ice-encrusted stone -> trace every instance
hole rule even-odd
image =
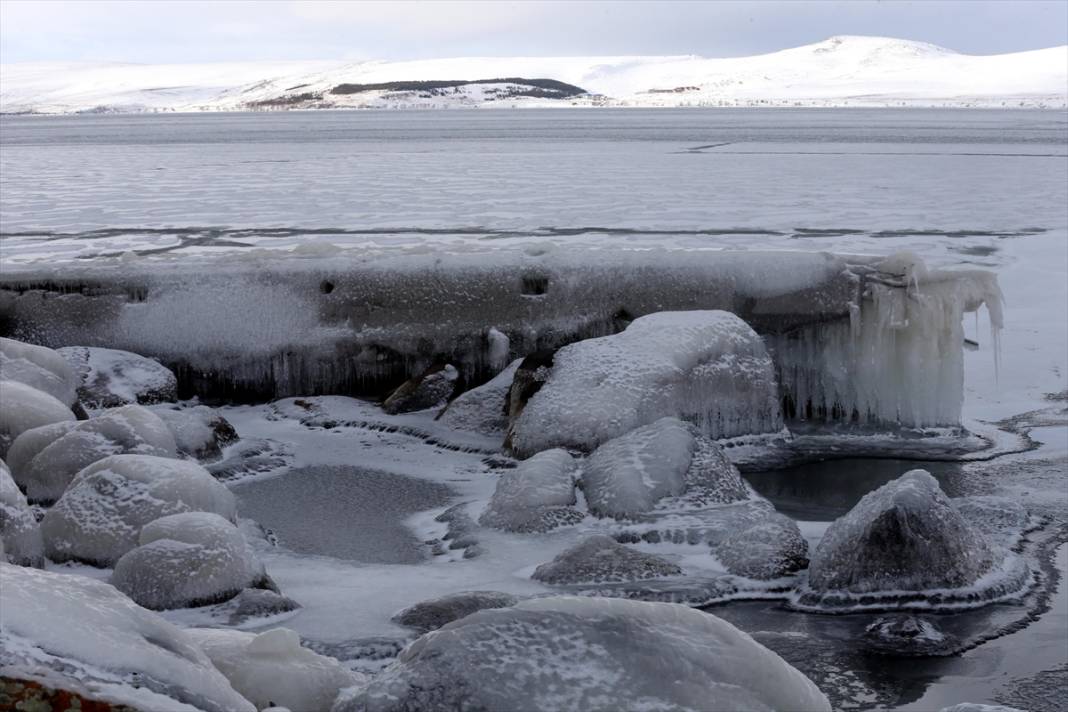
[[[206,605],[227,600],[248,587],[252,587],[265,580],[264,565],[255,557],[241,532],[230,522],[219,515],[207,512],[185,512],[159,518],[145,525],[140,532],[139,546],[125,553],[116,563],[111,583],[137,603],[149,609],[160,610]]]
[[[841,590],[856,593],[883,591],[918,591],[963,587],[973,584],[990,569],[995,557],[986,538],[962,516],[940,489],[936,480],[925,470],[913,470],[864,496],[852,510],[829,527],[813,554],[809,571],[809,586],[815,591]]]
[[[88,577],[48,572],[0,563],[0,595],[4,621],[0,633],[0,655],[3,659],[4,675],[15,678],[47,671],[50,685],[56,689],[93,690],[92,697],[141,709],[176,709],[179,703],[207,712],[254,712],[256,708],[236,692],[188,633],[131,601],[112,586]]]
[[[300,635],[286,628],[277,628],[258,634],[231,630],[209,629],[192,629],[188,634],[202,649],[235,689],[260,709],[281,706],[294,712],[320,712],[331,709],[341,689],[363,684],[364,675],[346,669],[335,659],[321,655],[301,646]]]
[[[96,347],[75,346],[61,348],[57,350],[78,376],[78,395],[86,405],[95,408],[110,408],[130,404],[150,404],[173,401],[177,399],[177,380],[173,372],[155,360],[127,351]]]
[[[43,544],[40,528],[24,496],[15,483],[6,464],[0,459],[0,542],[4,550],[0,553],[0,562],[7,561],[18,565],[39,567],[43,565]]]
[[[136,546],[143,526],[166,515],[190,511],[212,512],[234,522],[236,515],[236,502],[232,493],[195,462],[140,455],[115,455],[96,462],[78,473],[64,494],[46,514],[41,524],[47,556],[57,561],[78,560],[101,566],[111,566],[125,553]]]
[[[584,464],[581,479],[590,511],[598,516],[623,518],[651,510],[660,498],[682,494],[686,487],[686,478],[696,446],[696,440],[688,425],[675,418],[664,418],[608,441],[596,449]]]
[[[0,336],[0,379],[20,382],[49,394],[68,407],[74,406],[78,399],[77,390],[78,380],[75,374],[61,355],[55,350],[22,342]]]
[[[550,562],[538,566],[531,578],[549,584],[563,585],[567,584],[625,582],[677,575],[683,573],[679,566],[660,557],[631,549],[606,535],[594,535],[560,553]]]
[[[896,614],[878,618],[865,629],[863,643],[866,649],[881,653],[899,656],[936,656],[952,654],[956,649],[956,639],[938,629],[934,622],[928,618],[905,614]]]
[[[78,472],[94,462],[115,454],[139,454],[173,458],[177,456],[174,437],[161,419],[142,406],[131,405],[105,411],[87,421],[54,423],[23,432],[10,447],[8,459],[16,480],[26,491],[29,500],[37,502],[52,502],[59,498]]]
[[[404,650],[398,660],[362,688],[342,693],[332,712],[398,712],[402,710],[507,710],[518,712],[561,710],[745,710],[769,712],[773,710],[831,710],[828,700],[809,679],[778,656],[730,624],[714,616],[681,605],[597,598],[551,597],[520,602],[515,607],[480,611],[421,637]]]
[[[543,532],[562,525],[574,523],[585,517],[582,513],[573,508],[576,502],[574,475],[577,462],[564,450],[554,449],[542,452],[520,463],[516,468],[506,471],[501,475],[489,504],[479,519],[480,524],[512,532]]]
[[[522,359],[516,359],[488,382],[463,393],[450,402],[436,419],[442,424],[457,430],[470,431],[488,435],[499,435],[503,437],[508,427],[507,402],[508,393]]]
[[[808,566],[808,545],[795,521],[783,515],[776,513],[765,520],[734,533],[714,549],[715,555],[732,574],[760,580],[774,579],[791,574]]]
[[[950,500],[962,516],[975,528],[980,531],[993,543],[1008,548],[1015,546],[1023,533],[1031,525],[1031,517],[1027,509],[1017,501],[1006,497],[987,495],[977,495]]]
[[[195,406],[182,408],[176,405],[160,404],[148,408],[165,423],[173,435],[180,455],[206,461],[214,461],[222,457],[222,448],[237,441],[238,435],[232,424],[214,410],[206,406]]]
[[[15,439],[25,431],[42,426],[65,421],[75,422],[75,416],[69,407],[49,394],[18,381],[0,380],[0,458],[6,457],[8,450]]]
[[[452,594],[420,602],[401,611],[392,618],[394,622],[414,629],[422,633],[438,629],[447,624],[483,609],[508,607],[516,604],[519,599],[511,594],[494,591],[467,591]]]
[[[390,414],[396,414],[417,411],[444,406],[454,392],[459,376],[458,370],[450,364],[439,364],[428,369],[418,376],[407,381],[386,398],[382,405],[383,410]]]
[[[701,433],[715,439],[746,434],[776,432],[783,428],[773,363],[759,335],[736,315],[721,311],[659,312],[636,319],[620,334],[572,343],[556,352],[547,382],[533,395],[511,427],[511,445],[520,456],[557,446],[589,451],[611,439],[669,415],[697,424]]]
[[[247,588],[238,593],[239,594],[224,605],[229,612],[228,624],[232,626],[241,625],[253,619],[277,615],[300,609],[300,604],[290,598],[272,590],[259,588]]]

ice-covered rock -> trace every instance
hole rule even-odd
[[[6,457],[7,451],[16,438],[26,430],[54,423],[76,420],[75,416],[69,407],[49,394],[18,381],[0,380],[0,458]]]
[[[69,407],[73,406],[78,400],[77,389],[78,379],[63,357],[53,349],[29,344],[0,336],[0,379],[20,382],[44,392],[50,395]]]
[[[844,591],[855,593],[932,590],[963,587],[973,584],[990,569],[995,559],[988,540],[963,517],[944,494],[935,479],[925,470],[913,470],[864,496],[852,510],[829,527],[813,554],[809,571],[809,585],[815,592]]]
[[[237,441],[238,435],[232,424],[214,410],[206,406],[181,407],[168,404],[152,405],[149,409],[162,419],[173,435],[180,455],[206,461],[213,461],[222,457],[222,448]]]
[[[232,626],[242,625],[253,619],[273,616],[294,611],[300,608],[300,604],[290,598],[270,589],[254,588],[246,588],[224,605],[229,613],[228,624]]]
[[[572,507],[576,502],[574,475],[576,464],[574,458],[562,449],[554,449],[542,452],[522,462],[515,468],[504,472],[498,481],[490,503],[479,519],[480,524],[512,532],[544,532],[559,526],[580,521],[585,515]]]
[[[550,562],[538,566],[531,577],[544,583],[560,585],[590,583],[627,582],[682,574],[679,566],[660,557],[631,549],[606,535],[594,535],[560,553]]]
[[[382,408],[386,413],[395,414],[417,411],[444,406],[452,395],[456,387],[459,376],[458,370],[450,364],[438,364],[429,368],[419,375],[407,381],[400,386],[383,401]]]
[[[195,462],[140,455],[115,455],[96,462],[79,472],[63,495],[46,514],[41,524],[47,556],[58,561],[74,559],[101,566],[111,566],[125,553],[137,546],[142,527],[150,522],[168,515],[191,511],[213,512],[233,522],[236,516],[236,503],[232,493]]]
[[[0,630],[0,663],[5,677],[47,681],[50,687],[75,690],[87,697],[141,709],[177,709],[180,703],[208,712],[254,712],[255,707],[236,692],[188,633],[136,604],[108,584],[86,577],[48,572],[0,563],[0,609],[3,613],[3,624]]]
[[[363,687],[341,695],[332,712],[388,712],[419,709],[454,710],[470,709],[545,712],[552,710],[741,710],[769,712],[773,710],[831,710],[828,700],[804,675],[742,631],[717,617],[681,605],[598,598],[554,597],[523,601],[514,607],[480,611],[423,636],[405,649],[397,661]]]
[[[335,659],[321,655],[301,646],[300,635],[289,629],[277,628],[258,634],[231,630],[209,629],[193,629],[189,634],[228,680],[233,687],[260,709],[281,706],[296,712],[321,712],[331,708],[341,689],[363,684],[364,676],[348,670]]]
[[[177,381],[173,372],[155,360],[127,351],[95,347],[75,346],[61,348],[57,350],[78,376],[78,395],[86,405],[95,408],[108,408],[137,403],[144,405],[177,400]]]
[[[742,477],[738,469],[725,454],[723,447],[704,436],[696,435],[692,459],[685,475],[685,498],[688,504],[706,505],[715,503],[724,504],[741,501],[752,498],[754,493]]]
[[[739,317],[724,311],[693,311],[689,312],[662,312],[640,317],[619,334],[577,342],[557,350],[548,380],[531,398],[511,428],[511,444],[516,453],[528,455],[551,447],[568,447],[588,451],[613,438],[669,415],[695,423],[702,433],[714,439],[756,433],[781,431],[782,421],[773,363],[760,336]]]
[[[161,419],[142,406],[130,405],[105,411],[86,421],[56,423],[24,431],[9,448],[8,457],[16,482],[23,487],[30,501],[51,502],[59,498],[78,472],[94,462],[115,454],[139,454],[173,458],[177,456],[174,437]]]
[[[230,599],[247,587],[253,587],[264,581],[266,575],[262,563],[255,557],[243,535],[231,522],[216,514],[208,512],[185,512],[158,518],[141,528],[138,547],[126,552],[116,563],[111,583],[137,603],[149,609],[159,610],[206,605]]]
[[[907,614],[897,614],[880,617],[866,627],[863,639],[864,647],[871,651],[898,656],[936,656],[952,654],[956,649],[956,639],[940,630],[931,619]]]
[[[512,594],[494,591],[464,591],[421,602],[407,608],[396,614],[392,619],[396,623],[412,628],[420,632],[436,630],[447,624],[483,609],[499,608],[513,606],[520,600]]]
[[[0,459],[0,547],[0,562],[7,561],[19,565],[40,567],[43,563],[43,544],[40,528],[24,496],[15,483],[6,464]]]
[[[458,430],[470,431],[488,435],[505,435],[508,425],[507,402],[508,394],[521,361],[516,359],[487,383],[463,393],[450,402],[436,419],[445,426]]]
[[[767,580],[785,576],[805,568],[809,564],[808,545],[795,521],[781,514],[774,514],[766,519],[734,533],[714,548],[715,556],[733,574],[759,580]]]

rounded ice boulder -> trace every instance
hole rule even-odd
[[[168,515],[191,511],[213,512],[232,522],[237,515],[234,495],[199,465],[193,462],[143,455],[114,455],[92,464],[77,474],[64,494],[47,513],[41,524],[47,556],[57,561],[76,560],[100,566],[112,566],[123,554],[137,546],[142,528],[150,522]]]
[[[574,474],[577,465],[573,457],[564,450],[555,449],[542,452],[518,464],[516,468],[506,471],[501,475],[488,506],[479,519],[481,525],[513,532],[544,532],[565,524],[572,524],[584,518],[584,514],[573,508],[576,502]]]
[[[44,392],[55,398],[68,407],[73,406],[78,400],[77,392],[78,379],[73,371],[61,355],[53,349],[30,344],[7,338],[0,337],[0,379],[20,382]]]
[[[90,420],[74,422],[65,421],[24,431],[9,448],[8,459],[17,483],[25,488],[28,499],[37,502],[53,502],[61,496],[76,474],[92,463],[112,455],[128,453],[173,458],[177,456],[175,441],[170,431],[161,419],[144,407],[133,405],[105,411]]]
[[[180,407],[176,405],[162,404],[152,406],[148,409],[164,422],[174,436],[178,453],[182,456],[204,461],[213,461],[222,457],[222,448],[235,442],[239,439],[238,435],[232,424],[211,408],[204,406]]]
[[[657,556],[631,549],[606,535],[593,535],[560,553],[550,562],[538,566],[531,577],[543,583],[560,585],[590,583],[627,582],[682,574],[680,566]]]
[[[513,606],[520,600],[512,594],[495,591],[466,591],[447,595],[415,604],[397,613],[392,619],[396,623],[424,632],[438,629],[446,624],[464,617],[480,610]]]
[[[0,553],[0,562],[9,561],[14,564],[39,567],[44,563],[42,538],[39,526],[24,496],[15,483],[4,461],[0,459],[0,541],[4,549]]]
[[[77,420],[69,407],[49,394],[18,381],[0,380],[0,458],[5,457],[9,448],[16,438],[26,430],[54,423]]]
[[[173,372],[155,360],[126,351],[95,347],[74,346],[61,348],[57,351],[77,376],[78,394],[86,405],[95,408],[108,408],[131,404],[150,404],[176,400],[177,381]]]
[[[159,518],[145,525],[140,532],[139,546],[125,553],[116,563],[111,583],[137,603],[149,609],[160,610],[207,605],[229,600],[246,588],[255,587],[266,580],[265,569],[252,552],[243,534],[230,522],[217,514],[206,512],[185,512]]]
[[[746,710],[751,712],[831,710],[828,700],[807,677],[745,633],[717,617],[681,605],[598,598],[554,597],[524,601],[513,607],[480,611],[425,635],[406,648],[399,658],[366,686],[342,693],[332,712],[389,712],[419,709],[450,710],[509,710],[513,712],[547,712],[551,710]]]
[[[734,533],[714,548],[715,555],[732,574],[759,580],[770,580],[788,575],[809,566],[808,543],[803,537],[796,522],[781,514],[776,513],[764,520]]]

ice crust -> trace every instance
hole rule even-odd
[[[159,518],[145,525],[140,532],[139,546],[125,553],[116,563],[111,583],[140,605],[153,610],[169,609],[220,602],[261,581],[265,575],[264,567],[253,554],[243,534],[230,522],[219,515],[207,512],[185,512]]]
[[[6,464],[0,459],[0,548],[0,562],[8,561],[16,565],[43,566],[43,543],[39,526],[24,496],[15,483]]]
[[[522,602],[511,608],[480,611],[421,637],[401,654],[400,658],[366,686],[341,695],[332,712],[379,712],[414,709],[507,709],[515,712],[561,710],[669,709],[674,710],[831,710],[828,699],[801,673],[737,628],[714,616],[679,605],[593,598],[553,597]]]
[[[128,351],[96,347],[73,346],[57,349],[79,378],[78,393],[83,403],[92,408],[109,408],[134,403],[143,405],[176,400],[177,382],[174,373],[156,361]]]
[[[494,591],[463,591],[418,603],[397,613],[392,619],[399,624],[415,629],[422,633],[438,629],[446,624],[467,616],[479,610],[507,607],[515,605],[519,599],[511,594]]]
[[[77,473],[89,465],[106,457],[118,454],[139,454],[173,458],[177,456],[174,437],[161,419],[143,406],[131,405],[105,411],[87,421],[56,423],[24,431],[9,448],[8,457],[16,482],[26,490],[27,497],[32,501],[53,502],[60,497]]]
[[[187,632],[180,629],[156,614],[141,608],[108,584],[81,576],[52,573],[0,563],[2,615],[0,662],[6,676],[48,680],[61,689],[86,689],[92,698],[110,700],[140,709],[178,709],[176,701],[207,712],[254,712],[255,707],[237,693]]]
[[[568,447],[588,451],[611,439],[666,416],[675,416],[696,424],[702,433],[713,438],[780,431],[782,422],[773,364],[759,335],[736,315],[721,311],[660,312],[640,317],[619,334],[576,342],[557,351],[548,381],[532,397],[512,427],[512,446],[520,454],[529,454],[553,447]]]
[[[513,532],[532,532],[547,531],[562,524],[573,523],[582,519],[584,515],[573,508],[577,500],[575,492],[575,473],[579,464],[570,454],[561,449],[545,450],[522,462],[515,468],[502,473],[489,504],[478,521],[483,525]]]
[[[573,584],[625,582],[679,575],[683,571],[678,565],[654,555],[630,549],[606,535],[593,535],[560,553],[550,562],[538,566],[532,575],[533,579],[549,584]]]
[[[0,379],[21,382],[49,394],[67,406],[73,406],[78,399],[77,392],[78,379],[61,355],[52,349],[21,342],[0,336]]]
[[[17,381],[0,380],[0,457],[6,457],[9,447],[24,431],[49,424],[75,420],[75,415],[66,405],[49,394]]]
[[[142,526],[164,516],[190,511],[213,512],[233,522],[236,516],[236,503],[233,494],[199,465],[193,462],[142,455],[114,455],[94,463],[78,473],[64,494],[41,520],[47,556],[58,561],[73,559],[101,566],[111,566],[124,554],[138,545]]]
[[[733,534],[715,548],[715,555],[725,566],[730,573],[758,580],[767,580],[789,575],[807,567],[809,563],[807,542],[803,537],[797,523],[782,514],[775,514],[762,521]]]
[[[258,634],[232,630],[200,629],[189,630],[188,634],[202,649],[235,689],[260,709],[277,706],[296,712],[322,712],[331,708],[340,690],[362,684],[364,676],[343,667],[336,659],[321,655],[301,646],[300,636],[290,629],[277,628]]]

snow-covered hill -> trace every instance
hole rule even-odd
[[[840,36],[815,44],[752,57],[713,59],[691,56],[651,56],[532,58],[465,58],[395,62],[289,62],[155,65],[39,63],[0,66],[0,111],[8,113],[66,113],[100,111],[204,111],[331,108],[444,108],[458,106],[734,106],[738,105],[1068,107],[1068,46],[1002,55],[972,56],[924,43],[889,38]]]

